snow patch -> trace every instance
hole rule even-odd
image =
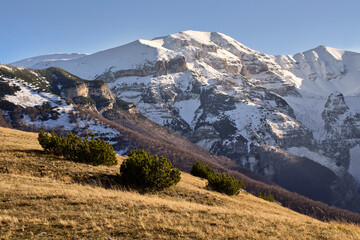
[[[19,105],[25,108],[28,107],[33,107],[37,105],[41,105],[44,103],[49,101],[49,97],[51,97],[51,100],[54,101],[61,100],[61,98],[57,96],[51,94],[49,95],[46,93],[39,93],[28,87],[25,87],[24,84],[18,82],[12,81],[11,80],[10,84],[13,85],[20,87],[20,90],[14,93],[16,94],[12,95],[6,95],[3,99],[16,104],[14,105]]]
[[[340,61],[342,60],[342,56],[345,52],[345,50],[342,50],[329,47],[325,47],[325,48],[335,59]]]
[[[190,126],[192,121],[195,116],[195,113],[198,108],[200,105],[200,101],[197,97],[196,99],[190,99],[182,101],[175,102],[174,107],[178,108],[179,109],[179,113],[182,119],[184,119]]]

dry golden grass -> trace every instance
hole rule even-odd
[[[76,183],[77,179],[85,178],[89,175],[103,174],[116,175],[119,167],[90,167],[84,164],[77,164],[43,154],[37,142],[37,134],[0,128],[0,238],[5,239],[102,239],[109,237],[113,239],[286,239],[360,239],[360,226],[335,222],[325,223],[294,212],[275,203],[268,202],[246,193],[232,197],[205,190],[206,181],[184,173],[178,185],[157,194],[140,194],[136,192],[118,190]]]

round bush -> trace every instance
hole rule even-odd
[[[203,178],[208,179],[210,175],[215,174],[214,170],[203,162],[201,162],[197,161],[199,162],[194,162],[192,168],[190,172],[191,175]]]
[[[78,143],[78,147],[75,152],[76,154],[74,157],[78,162],[89,163],[93,165],[104,165],[109,166],[116,165],[117,163],[116,155],[112,146],[109,142],[105,142],[105,141],[99,138],[95,138],[95,134],[87,134],[85,138],[80,140]],[[89,140],[89,135],[91,136],[91,140]]]
[[[136,150],[130,152],[129,157],[122,164],[120,168],[121,179],[124,184],[130,187],[147,191],[155,191],[162,190],[173,185],[177,184],[180,180],[180,171],[173,167],[171,163],[166,160],[168,159],[161,157],[160,162],[157,155],[152,155],[144,150]]]
[[[215,191],[229,195],[235,195],[239,194],[239,190],[241,189],[245,189],[245,186],[242,181],[240,182],[232,177],[226,174],[220,173],[216,174],[213,174],[209,176],[208,180],[208,184],[207,186],[211,189]]]

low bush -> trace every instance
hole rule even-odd
[[[235,195],[239,194],[240,190],[241,189],[245,189],[245,185],[244,185],[243,181],[239,181],[235,179],[235,178],[223,173],[217,173],[219,174],[214,174],[210,175],[208,179],[208,183],[207,187],[215,191],[229,195]]]
[[[82,96],[78,96],[76,97],[75,97],[72,99],[75,104],[80,105],[96,105],[96,102],[91,98]]]
[[[13,110],[17,108],[17,107],[18,106],[13,103],[6,100],[1,100],[0,103],[0,109],[5,110],[3,111],[8,111],[12,112]],[[19,107],[21,107],[20,105]]]
[[[38,136],[38,141],[45,151],[55,155],[59,155],[63,156],[67,159],[77,162],[86,163],[93,165],[108,165],[106,166],[116,165],[117,163],[116,155],[112,146],[107,142],[99,138],[95,138],[95,135],[91,133],[87,134],[85,138],[81,138],[75,135],[71,132],[66,136],[58,135],[53,132],[50,135],[41,130]]]
[[[240,190],[240,189],[244,189],[246,188],[243,182],[244,181],[239,181],[232,177],[226,174],[222,173],[215,173],[215,172],[211,167],[207,165],[203,162],[197,161],[199,162],[194,162],[192,168],[190,172],[193,176],[196,176],[207,179],[208,181],[207,187],[212,190],[229,195],[235,195],[239,194]]]
[[[180,171],[173,167],[171,163],[167,161],[167,159],[161,156],[160,162],[157,155],[152,155],[144,150],[136,150],[130,152],[129,157],[122,164],[120,168],[121,179],[122,183],[130,187],[146,191],[155,191],[162,190],[173,185],[177,184],[180,180]]]
[[[274,201],[274,197],[273,195],[269,193],[267,194],[268,193],[263,193],[259,192],[258,197],[263,199],[269,201],[273,202]]]
[[[20,90],[20,87],[16,86],[10,86],[9,83],[5,82],[0,82],[0,98],[2,98],[6,95],[14,95],[15,92]]]
[[[209,166],[207,165],[203,162],[198,161],[198,162],[193,163],[192,169],[191,169],[190,173],[191,175],[207,179],[210,175],[215,174],[214,170]]]

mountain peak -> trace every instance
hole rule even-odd
[[[320,45],[315,48],[316,49],[326,49],[326,46],[322,45]]]
[[[341,61],[343,60],[342,57],[346,51],[341,49],[334,48],[322,45],[320,45],[315,48],[299,53],[300,54],[307,56],[311,55],[312,56],[316,58],[314,59],[321,59],[325,61],[335,61],[333,60]]]

